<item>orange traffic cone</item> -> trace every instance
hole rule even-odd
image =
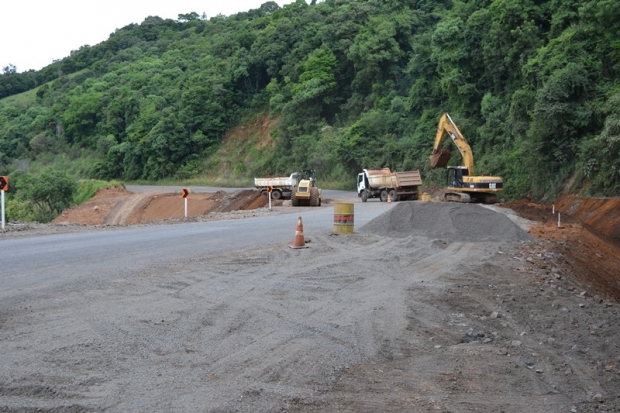
[[[388,193],[387,202],[387,203],[391,203],[392,201],[391,197]]]
[[[290,247],[291,248],[295,249],[306,248],[305,243],[303,232],[303,228],[302,219],[301,217],[298,217],[297,225],[293,243]]]

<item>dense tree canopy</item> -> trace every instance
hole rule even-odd
[[[349,179],[364,167],[418,168],[431,178],[428,162],[437,122],[443,112],[449,112],[473,147],[478,173],[504,176],[507,196],[552,197],[560,192],[581,191],[596,195],[618,195],[620,188],[620,1],[608,0],[326,0],[320,2],[299,0],[281,9],[273,0],[254,10],[227,17],[180,14],[178,20],[151,17],[116,31],[103,44],[83,47],[38,72],[17,73],[15,66],[4,67],[0,80],[0,167],[10,173],[19,162],[47,162],[53,155],[86,160],[78,172],[86,177],[109,179],[157,179],[199,172],[199,165],[216,163],[211,157],[227,132],[252,114],[268,113],[279,120],[275,146],[251,153],[240,148],[248,160],[236,172],[247,176],[290,173],[292,168],[308,165],[320,170],[323,177]]]

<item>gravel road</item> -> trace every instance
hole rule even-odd
[[[72,285],[18,293],[0,303],[0,412],[281,412],[582,412],[620,411],[620,333],[618,304],[587,293],[573,278],[561,257],[547,249],[544,242],[531,239],[515,219],[490,208],[473,205],[402,202],[350,235],[318,234],[309,238],[305,249],[288,249],[289,240],[218,255],[201,255],[165,266],[156,263],[139,269],[123,270],[105,282],[94,277]]]

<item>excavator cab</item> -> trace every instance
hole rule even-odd
[[[466,167],[452,166],[448,166],[446,170],[447,182],[447,186],[455,188],[464,188],[464,181],[463,177],[469,176],[468,168]]]

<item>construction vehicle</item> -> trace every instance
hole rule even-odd
[[[393,172],[388,168],[380,169],[364,169],[357,177],[357,188],[358,196],[364,203],[370,198],[379,198],[382,202],[391,201],[396,202],[400,200],[413,200],[418,199],[419,188],[422,184],[421,174],[418,170],[413,171]]]
[[[293,191],[298,184],[300,179],[300,172],[293,172],[289,177],[276,177],[254,178],[255,186],[263,195],[267,195],[270,189],[272,198],[277,199],[290,199]]]
[[[503,190],[503,178],[495,176],[475,176],[473,154],[469,145],[449,115],[445,113],[441,118],[438,125],[433,151],[430,157],[430,163],[432,168],[446,167],[447,191],[444,195],[444,201],[461,202],[480,202],[490,204],[497,203],[499,199],[497,193]],[[446,134],[450,137],[460,152],[463,162],[463,166],[447,166],[452,154],[449,149],[442,147]]]
[[[321,206],[322,200],[322,191],[316,185],[315,171],[310,169],[304,169],[299,172],[299,181],[297,185],[293,190],[291,197],[291,206]]]

